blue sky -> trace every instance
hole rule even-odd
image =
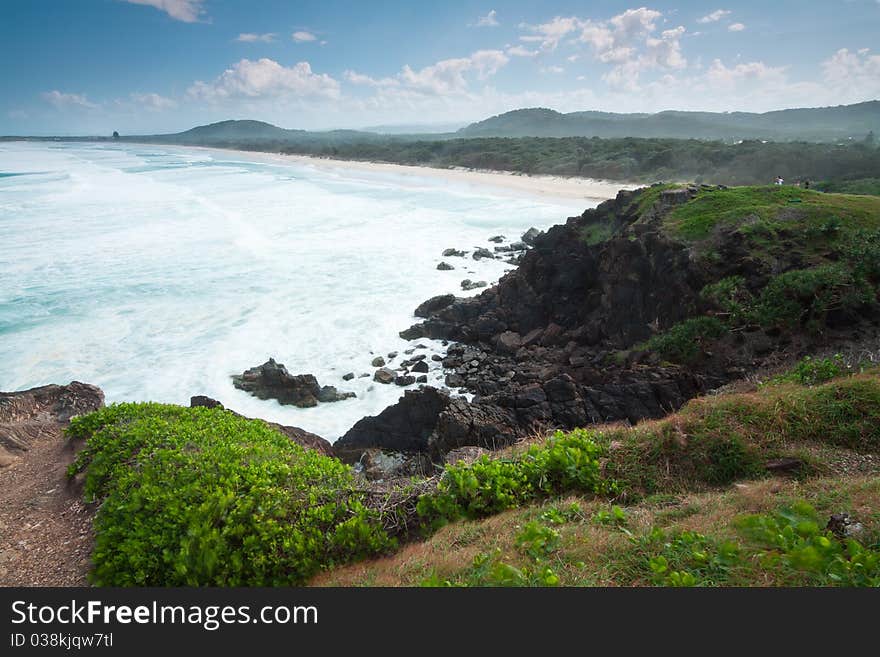
[[[519,107],[542,106],[561,110],[656,111],[667,109],[763,111],[788,107],[833,105],[880,98],[880,0],[664,2],[551,1],[471,2],[220,0],[1,0],[0,5],[0,59],[4,67],[0,89],[0,134],[106,134],[115,129],[125,134],[174,131],[225,118],[257,118],[285,127],[315,129],[395,124],[468,122]]]

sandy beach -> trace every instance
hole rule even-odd
[[[585,178],[522,174],[517,172],[455,168],[444,168],[334,159],[313,156],[273,153],[204,147],[185,147],[217,152],[233,153],[252,159],[280,164],[298,164],[342,173],[361,172],[369,174],[390,174],[411,179],[416,182],[420,179],[430,178],[460,185],[464,184],[485,187],[493,187],[511,192],[562,199],[594,201],[614,198],[621,189],[635,189],[643,185]]]

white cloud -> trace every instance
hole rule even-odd
[[[302,43],[313,42],[317,40],[317,36],[310,32],[305,30],[301,30],[293,33],[291,38],[298,43]]]
[[[497,14],[496,10],[492,9],[488,13],[487,15],[479,17],[477,21],[473,26],[476,27],[496,27],[500,24],[497,19]]]
[[[511,56],[526,57],[533,57],[539,54],[540,51],[536,50],[530,50],[522,46],[518,45],[516,46],[510,46],[506,47],[505,51],[507,55]]]
[[[94,109],[99,106],[87,100],[86,94],[64,93],[57,90],[51,90],[53,91],[41,93],[41,97],[58,109],[73,108]]]
[[[663,17],[661,12],[644,7],[628,9],[606,20],[583,19],[575,16],[565,17],[558,16],[547,22],[537,25],[521,25],[528,33],[519,37],[523,42],[539,43],[542,52],[553,52],[564,41],[568,46],[581,44],[589,48],[595,61],[612,66],[601,78],[612,87],[633,91],[638,88],[640,76],[644,71],[681,69],[687,66],[687,61],[683,54],[680,41],[686,30],[680,26],[657,33],[659,23]],[[568,61],[576,61],[580,53],[568,56]]]
[[[719,9],[714,11],[709,14],[697,19],[698,23],[704,24],[716,22],[729,15],[733,12],[729,11],[731,10]]]
[[[352,70],[346,70],[343,75],[346,80],[352,84],[369,86],[378,88],[385,87],[395,87],[400,86],[400,81],[394,78],[387,77],[378,79],[370,76],[358,73]]]
[[[869,49],[864,48],[854,52],[844,48],[834,53],[831,57],[822,63],[823,76],[826,83],[831,88],[838,89],[849,96],[856,92],[862,100],[880,97],[880,55],[871,55]]]
[[[548,66],[542,67],[538,70],[544,74],[559,74],[563,73],[565,69],[563,67],[552,65]]]
[[[406,64],[394,78],[384,78],[378,79],[349,70],[345,72],[345,79],[354,84],[370,86],[410,94],[440,96],[462,95],[467,92],[469,85],[466,74],[475,74],[478,79],[484,80],[495,74],[510,61],[508,56],[501,50],[479,50],[466,57],[443,60],[417,70]]]
[[[712,86],[732,86],[744,81],[752,81],[767,82],[775,84],[782,84],[786,82],[785,67],[772,67],[758,61],[738,64],[728,68],[720,59],[714,59],[705,74],[705,81]]]
[[[171,109],[177,107],[177,102],[170,98],[165,97],[155,93],[141,93],[135,92],[128,95],[131,102],[143,108],[154,111],[159,111],[167,109]]]
[[[662,17],[661,12],[642,7],[638,9],[629,9],[621,14],[610,19],[610,23],[614,26],[617,39],[627,42],[632,41],[649,33],[654,31],[656,26],[656,20]]]
[[[131,4],[151,6],[164,12],[176,20],[189,23],[197,22],[204,13],[204,0],[122,0]]]
[[[277,33],[265,33],[261,34],[253,33],[242,33],[234,40],[238,42],[251,43],[259,42],[268,43],[274,42],[277,36]]]
[[[244,58],[225,71],[212,82],[196,81],[189,89],[187,93],[190,98],[217,101],[229,98],[267,98],[287,96],[292,97],[316,97],[334,99],[340,97],[339,82],[326,74],[314,74],[308,62],[300,62],[291,67],[286,67],[271,59],[264,58],[254,61]]]
[[[742,23],[736,22],[738,23],[733,23],[729,25],[727,29],[732,32],[737,32],[745,30],[746,26]]]
[[[520,39],[525,42],[541,43],[541,49],[547,51],[551,51],[556,49],[562,39],[577,29],[580,23],[579,19],[572,17],[561,17],[557,16],[548,22],[534,26],[524,25],[520,26],[531,30],[533,34],[520,36]]]

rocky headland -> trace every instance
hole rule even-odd
[[[619,421],[633,423],[670,414],[694,397],[820,350],[869,349],[878,343],[878,313],[875,299],[847,299],[837,280],[813,281],[814,289],[784,288],[788,279],[823,276],[847,258],[852,244],[843,234],[823,239],[821,194],[807,193],[814,206],[803,204],[801,189],[740,200],[741,191],[724,187],[659,185],[618,196],[543,233],[522,236],[532,245],[517,268],[478,296],[465,299],[446,294],[425,301],[413,313],[423,320],[400,333],[406,339],[433,338],[452,342],[442,360],[447,388],[474,395],[472,400],[430,387],[407,392],[398,404],[359,422],[333,445],[336,453],[349,460],[365,447],[428,455],[439,464],[447,451],[465,446],[499,449],[535,433]],[[725,204],[734,218],[695,228],[681,222]],[[732,315],[747,313],[713,290],[720,285],[737,288],[726,294],[750,300],[753,316],[740,319]],[[705,320],[713,331],[677,336],[681,327]],[[794,305],[793,316],[772,317],[773,304]],[[811,298],[825,293],[832,300],[823,308],[815,308]],[[780,287],[779,300],[763,300],[762,290]],[[668,336],[688,343],[670,350]],[[773,241],[756,228],[773,231]],[[737,218],[737,202],[745,206]]]

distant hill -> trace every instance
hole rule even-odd
[[[205,141],[250,139],[255,140],[284,140],[303,134],[307,131],[284,129],[265,122],[253,120],[228,120],[196,127],[189,130],[171,135],[161,135],[165,137],[174,137],[177,142],[190,143]]]
[[[864,138],[870,130],[880,134],[880,101],[875,100],[851,105],[821,108],[788,109],[763,113],[732,112],[728,113],[667,111],[651,114],[620,114],[591,111],[574,112],[565,114],[547,108],[535,108],[515,110],[469,125],[459,130],[456,135],[463,138],[482,137],[573,137],[577,136],[611,138],[629,137],[718,139],[726,141],[752,139],[826,141]]]
[[[305,144],[319,142],[323,144],[348,143],[355,141],[367,141],[380,138],[377,134],[353,130],[336,130],[317,132],[295,129],[285,129],[262,121],[252,120],[228,120],[192,128],[180,133],[154,135],[139,135],[123,136],[121,140],[191,145],[218,146],[234,146],[257,150],[261,147],[287,145],[296,143]]]

